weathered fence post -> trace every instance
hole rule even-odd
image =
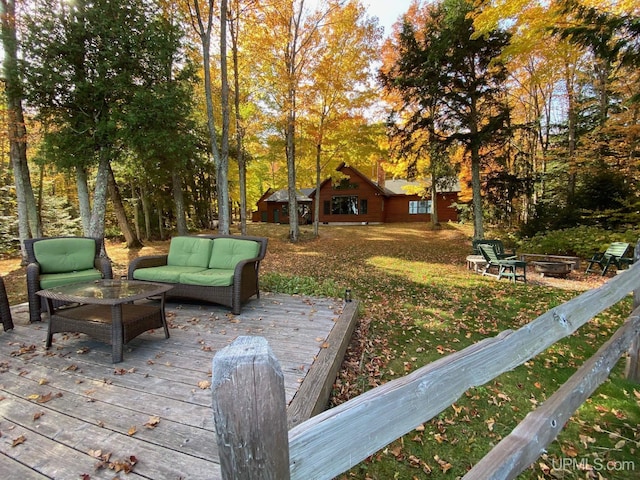
[[[625,376],[629,380],[640,384],[640,337],[636,337],[632,343],[628,353],[625,372]],[[640,262],[640,238],[636,245],[634,255],[634,264],[635,268],[640,268],[639,264]],[[640,306],[640,287],[634,289],[634,299],[633,306],[634,310]]]
[[[212,365],[212,404],[223,480],[289,480],[289,453],[284,378],[278,362],[264,338],[240,336],[230,345],[221,350],[215,355]]]

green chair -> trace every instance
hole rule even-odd
[[[516,259],[516,253],[514,249],[512,252],[506,252],[502,241],[495,239],[477,239],[472,241],[472,247],[474,255],[482,255],[479,249],[479,244],[483,244],[494,245],[496,253],[500,259]]]
[[[481,243],[477,247],[487,262],[481,275],[488,275],[497,277],[498,279],[507,278],[514,282],[520,280],[526,283],[526,269],[527,265],[525,261],[518,260],[512,257],[507,259],[500,258],[495,246],[491,244]],[[494,267],[498,271],[495,273],[490,272]]]
[[[615,266],[619,271],[624,266],[628,266],[633,263],[633,258],[629,257],[625,257],[625,255],[630,248],[630,244],[622,242],[612,242],[605,252],[595,253],[589,261],[585,274],[586,273],[596,272],[595,266],[599,267],[602,277],[606,274],[610,266]]]
[[[26,268],[27,292],[29,306],[30,322],[36,322],[41,320],[41,313],[46,311],[46,302],[35,293],[39,290],[68,284],[91,281],[103,278],[108,279],[113,278],[111,262],[104,252],[104,243],[102,238],[80,237],[50,237],[48,238],[25,239],[24,243],[28,263]],[[53,306],[61,306],[55,302]]]

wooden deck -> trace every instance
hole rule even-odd
[[[356,320],[357,304],[332,300],[263,293],[261,299],[252,299],[238,316],[231,315],[226,308],[202,304],[167,304],[171,338],[166,340],[161,332],[147,332],[125,346],[124,361],[115,365],[111,361],[111,347],[94,341],[81,334],[55,334],[53,348],[45,351],[46,324],[28,324],[25,305],[12,308],[16,329],[0,333],[0,479],[32,479],[215,479],[220,477],[209,384],[214,353],[241,335],[253,335],[265,337],[281,365],[284,374],[289,423],[293,426],[324,409]]]

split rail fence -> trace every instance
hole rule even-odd
[[[512,479],[531,465],[555,438],[572,415],[606,379],[619,359],[627,353],[626,377],[640,384],[640,245],[638,241],[634,266],[604,284],[548,311],[518,330],[507,330],[425,366],[404,377],[388,382],[342,404],[319,414],[287,430],[282,372],[266,341],[259,337],[241,337],[217,354],[213,361],[213,406],[222,475],[225,480],[234,479],[331,479],[351,468],[387,445],[445,410],[470,388],[482,385],[536,356],[630,294],[634,294],[634,311],[603,346],[576,371],[574,375],[540,406],[528,414],[523,421],[464,476],[464,480]]]

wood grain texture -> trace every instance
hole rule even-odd
[[[0,333],[0,477],[4,480],[40,478],[72,479],[88,473],[92,479],[113,479],[116,472],[107,468],[94,469],[99,460],[91,455],[99,451],[116,461],[135,456],[138,461],[126,478],[166,478],[221,479],[211,401],[212,359],[216,353],[242,335],[258,335],[266,338],[282,370],[287,405],[304,384],[316,358],[342,315],[343,301],[262,293],[260,299],[253,299],[245,305],[241,315],[232,315],[227,308],[208,304],[186,303],[166,305],[171,338],[165,339],[162,329],[144,333],[125,346],[124,362],[112,365],[110,346],[76,333],[57,334],[49,351],[44,350],[47,322],[29,324],[27,306],[13,306],[15,329]],[[23,434],[26,440],[14,448],[10,445]],[[160,418],[156,426],[146,426],[154,416]]]
[[[223,480],[289,480],[289,456],[287,432],[287,419],[283,375],[276,358],[263,337],[240,336],[231,345],[219,351],[213,359],[212,400],[222,476]]]

